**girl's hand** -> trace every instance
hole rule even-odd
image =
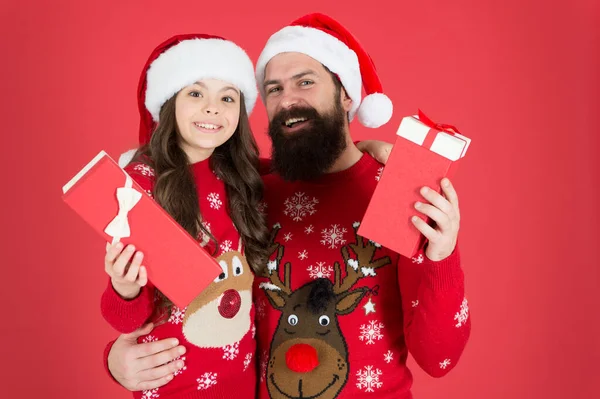
[[[123,250],[124,244],[120,242],[113,245],[107,243],[105,261],[105,271],[111,278],[112,285],[116,292],[124,299],[133,299],[138,295],[142,287],[147,284],[147,271],[145,267],[140,265],[143,259],[143,254],[140,252],[135,253],[135,246],[129,245]]]

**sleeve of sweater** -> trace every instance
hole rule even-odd
[[[101,312],[106,321],[114,328],[121,333],[130,333],[141,327],[150,317],[154,310],[154,299],[155,289],[151,282],[141,289],[139,295],[135,298],[129,300],[123,298],[115,291],[109,277],[107,286],[101,298]],[[148,166],[140,163],[132,163],[125,168],[125,171],[145,190],[147,194],[151,195],[153,187],[153,172]]]
[[[461,265],[458,245],[454,252],[446,259],[436,262],[429,260],[422,250],[412,259],[400,256],[398,268],[398,276],[402,301],[406,344],[411,354],[422,369],[433,377],[442,377],[456,366],[470,336],[471,322],[464,290],[464,275]]]
[[[101,312],[105,320],[116,330],[121,333],[131,333],[144,325],[152,315],[154,311],[154,295],[155,289],[149,281],[146,286],[141,288],[139,295],[135,298],[129,300],[123,298],[115,291],[109,277],[107,286],[101,298]]]
[[[111,350],[116,340],[114,340],[109,342],[106,346],[104,350],[103,357],[103,361],[105,370],[110,378],[112,380],[116,383],[120,385],[116,380],[110,371],[110,370],[108,366],[108,357]]]

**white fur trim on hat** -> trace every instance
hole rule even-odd
[[[385,124],[391,119],[393,112],[393,105],[390,99],[384,93],[374,93],[369,95],[368,95],[363,99],[359,109],[358,110],[358,119],[362,125],[371,128],[377,128]]]
[[[162,53],[150,66],[147,73],[147,87],[145,99],[145,105],[152,116],[154,121],[158,122],[161,107],[166,101],[183,88],[201,79],[217,79],[231,83],[241,90],[244,95],[247,114],[251,113],[257,98],[257,92],[253,66],[252,62],[244,50],[232,42],[219,39],[190,39],[181,42]]]
[[[352,99],[353,103],[349,113],[350,120],[352,120],[359,107],[361,100],[362,79],[357,55],[344,43],[333,36],[318,29],[301,26],[287,26],[274,34],[270,37],[257,62],[256,71],[256,77],[263,100],[265,96],[263,85],[266,65],[276,55],[286,52],[297,52],[307,55],[321,63],[338,76],[348,95]]]

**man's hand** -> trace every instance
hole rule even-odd
[[[178,340],[174,338],[147,343],[136,343],[139,337],[150,333],[154,327],[151,323],[132,333],[121,335],[113,345],[108,356],[108,369],[117,382],[130,391],[150,390],[163,386],[173,379],[173,373],[182,368],[184,364],[182,360],[172,361],[185,353],[185,348],[178,345]]]
[[[389,143],[381,141],[375,140],[365,140],[357,143],[357,147],[361,152],[366,152],[370,155],[377,161],[383,164],[386,164],[392,149],[393,145]]]
[[[444,178],[441,183],[442,189],[444,196],[427,187],[421,188],[421,194],[429,203],[416,202],[415,207],[418,211],[432,219],[437,224],[433,227],[429,226],[421,217],[413,216],[411,220],[418,230],[428,239],[428,243],[425,254],[431,261],[439,261],[444,259],[451,255],[455,248],[457,242],[460,220],[459,206],[457,193],[448,179]]]

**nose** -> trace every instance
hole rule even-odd
[[[296,92],[291,88],[285,88],[287,89],[283,91],[279,97],[279,104],[281,108],[287,109],[292,107],[298,104],[300,100],[300,98]]]
[[[238,312],[241,306],[241,298],[239,294],[236,290],[230,289],[223,293],[223,296],[219,305],[218,306],[218,310],[221,316],[227,319],[233,318]]]
[[[219,111],[217,107],[213,105],[208,105],[204,110],[205,113],[209,115],[218,115],[219,113]]]
[[[296,105],[298,102],[297,98],[290,96],[285,97],[287,98],[282,99],[281,103],[281,107],[285,109],[288,109]]]
[[[287,366],[291,371],[299,373],[306,373],[311,371],[319,365],[317,350],[312,346],[308,344],[294,344],[286,351],[286,362]]]

